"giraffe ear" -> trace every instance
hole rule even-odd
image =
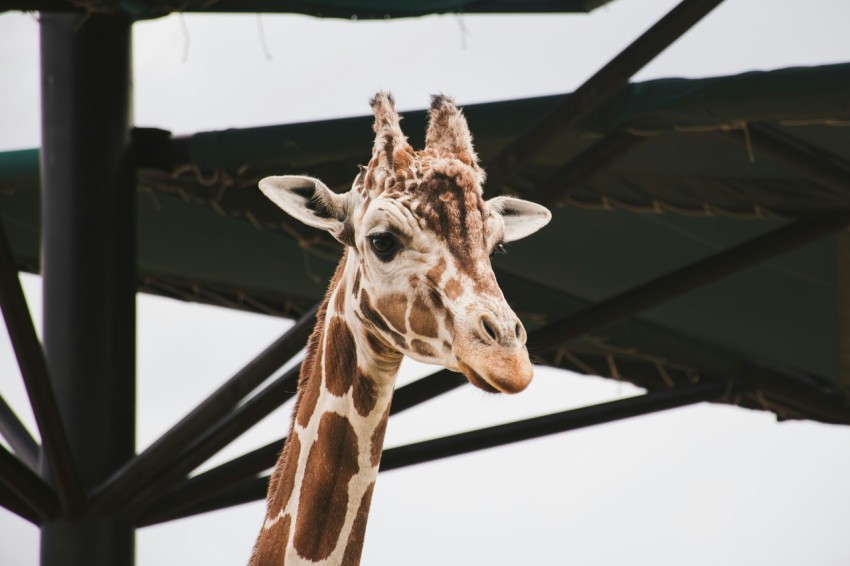
[[[545,226],[551,219],[551,213],[546,207],[529,201],[508,197],[500,196],[488,200],[487,204],[493,212],[501,216],[503,220],[503,242],[511,242],[527,237]]]
[[[304,176],[273,176],[262,179],[259,183],[260,190],[284,211],[296,219],[309,226],[327,231],[342,243],[346,244],[346,225],[350,210],[348,193],[340,195],[333,192],[323,183],[317,179]]]

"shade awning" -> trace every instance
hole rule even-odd
[[[355,19],[385,19],[447,13],[464,14],[488,14],[557,13],[588,12],[612,0],[406,0],[402,2],[391,0],[219,0],[211,2],[207,0],[184,0],[180,2],[165,0],[88,0],[83,2],[70,0],[0,0],[0,12],[7,10],[19,10],[49,12],[74,12],[123,13],[137,18],[156,17],[172,12],[237,13],[294,13],[320,17]]]
[[[555,213],[552,225],[493,261],[504,292],[530,330],[801,219],[850,209],[850,63],[695,80],[669,79],[633,84],[573,128],[509,179],[511,193],[549,200]],[[363,117],[206,133],[174,139],[161,130],[136,131],[142,168],[138,182],[140,289],[174,297],[287,316],[298,314],[320,298],[340,252],[334,243],[290,220],[259,193],[256,180],[267,174],[311,174],[337,190],[347,190],[358,164],[368,162],[372,117]],[[848,285],[839,284],[839,272],[846,274],[850,243],[845,229],[653,307],[600,326],[546,354],[546,363],[631,380],[650,389],[707,378],[752,379],[753,374],[786,380],[791,389],[842,400],[848,384],[847,362],[839,356],[850,324],[839,317],[839,301],[847,302]],[[39,247],[37,149],[0,155],[0,207],[17,261],[36,272]],[[485,162],[563,99],[555,96],[465,106],[481,159]],[[762,406],[790,418],[801,416],[829,421],[831,412],[766,397]],[[405,127],[415,148],[422,145],[426,112],[405,113]],[[572,165],[561,186],[551,180]],[[756,407],[763,402],[751,396],[741,403]]]

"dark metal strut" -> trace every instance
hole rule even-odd
[[[16,498],[23,502],[26,510],[31,510],[40,521],[57,516],[59,512],[58,502],[54,490],[36,473],[19,460],[4,447],[0,444],[0,486],[4,486],[13,493]]]
[[[543,204],[551,204],[556,202],[581,181],[590,177],[621,156],[646,138],[630,132],[627,127],[623,126],[610,132],[557,170],[544,182],[527,196],[531,200]]]
[[[17,456],[33,470],[38,470],[38,463],[40,447],[23,424],[15,413],[2,396],[0,396],[0,433],[7,441]]]
[[[162,473],[151,478],[123,509],[125,513],[136,514],[156,500],[157,495],[165,493],[190,472],[295,395],[301,364],[297,364],[256,395],[223,418],[196,442],[175,456]]]
[[[18,495],[13,489],[0,482],[0,506],[1,506],[33,524],[38,526],[42,522],[43,518],[38,511]]]
[[[489,193],[498,194],[507,183],[512,174],[534,156],[543,150],[563,132],[577,125],[595,109],[608,101],[624,87],[632,76],[720,4],[723,0],[684,0],[679,4],[571,94],[567,95],[564,101],[516,139],[486,164]]]
[[[850,211],[837,211],[798,221],[746,242],[740,244],[624,292],[530,333],[528,343],[543,348],[549,348],[579,337],[590,331],[633,315],[753,266],[786,252],[834,233],[850,224]]]
[[[747,124],[746,136],[739,131],[731,131],[723,133],[727,138],[743,144],[750,142],[756,152],[763,151],[798,169],[817,181],[843,194],[850,190],[850,164],[821,150],[797,138],[763,123],[753,122]]]
[[[93,507],[98,510],[116,509],[131,499],[149,481],[171,465],[191,445],[218,424],[223,415],[232,410],[241,400],[294,356],[303,347],[315,323],[317,305],[303,316],[284,334],[251,361],[144,451],[126,464],[95,490]]]
[[[458,434],[385,450],[381,460],[381,472],[488,448],[496,447],[526,440],[702,402],[717,400],[734,388],[728,382],[708,382],[695,385],[685,386],[558,413]],[[249,479],[211,493],[207,497],[179,510],[173,509],[147,519],[143,524],[150,524],[184,517],[262,499],[266,496],[268,477]]]
[[[73,516],[82,512],[85,501],[52,385],[49,378],[43,349],[36,333],[18,276],[18,272],[2,222],[0,222],[0,303],[8,332],[42,439],[45,462],[53,478],[63,512]],[[25,455],[38,448],[24,427],[16,425],[13,412],[0,410],[5,415],[3,428],[12,436],[10,443],[16,451],[22,450]],[[24,456],[26,462],[33,463],[32,454]],[[37,452],[34,461],[38,460]]]
[[[139,507],[133,515],[138,517],[140,524],[149,524],[164,515],[170,515],[206,499],[210,494],[271,468],[283,447],[286,437],[277,440],[194,477],[185,478],[170,491],[160,491],[158,496],[153,492],[143,497],[148,502],[147,506]],[[394,392],[390,415],[394,415],[463,385],[467,381],[461,375],[447,370],[442,370],[400,388]],[[198,463],[196,458],[191,467],[182,464],[179,469],[184,475],[193,469]],[[172,473],[168,483],[173,484],[179,477],[179,473]]]

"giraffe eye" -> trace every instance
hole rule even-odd
[[[379,258],[385,261],[392,259],[399,247],[399,242],[392,234],[385,232],[370,235],[369,239],[373,250]]]
[[[491,257],[498,254],[499,255],[503,255],[507,253],[507,250],[503,243],[498,243],[493,249],[490,254]]]

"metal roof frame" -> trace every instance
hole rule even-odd
[[[0,302],[43,442],[40,447],[0,396],[0,431],[13,450],[0,447],[0,505],[42,528],[42,564],[132,565],[134,528],[264,498],[267,478],[257,476],[271,467],[282,439],[191,478],[190,472],[296,393],[297,365],[241,403],[301,349],[314,323],[316,308],[306,310],[295,325],[140,454],[133,455],[133,297],[139,288],[180,295],[152,277],[137,286],[132,175],[145,155],[136,154],[128,118],[130,16],[92,13],[81,26],[76,15],[42,14],[42,73],[58,76],[55,89],[44,95],[43,200],[45,315],[45,345],[39,344],[17,275],[19,268],[0,224]],[[800,375],[752,364],[731,375],[721,372],[699,376],[659,372],[652,362],[630,364],[629,378],[649,391],[645,395],[389,449],[383,454],[383,471],[545,435],[704,401],[729,403],[776,412],[781,418],[811,418],[850,425],[850,408],[843,393]],[[608,361],[599,354],[563,355],[563,343],[792,249],[848,227],[850,211],[805,215],[788,225],[640,285],[532,331],[528,342],[538,345],[546,364],[597,373]],[[714,8],[722,0],[685,0],[487,164],[491,191],[500,191],[531,155],[621,91],[631,76]],[[750,123],[748,142],[845,191],[848,186],[850,166],[768,126]],[[531,196],[552,203],[579,180],[591,175],[644,139],[619,127],[553,173]],[[452,390],[466,383],[444,369],[396,390],[391,416]],[[72,388],[95,393],[110,412],[92,416]],[[519,9],[521,2],[468,2],[463,9]],[[92,2],[91,7],[149,10],[152,3]],[[80,204],[90,197],[82,188],[95,189],[104,202],[94,211]],[[68,558],[81,543],[100,550],[84,558]],[[97,57],[108,85],[85,70]],[[60,0],[43,0],[34,6],[41,9],[67,8]],[[96,127],[84,133],[79,116],[97,116]],[[118,220],[106,223],[93,221],[105,211]],[[110,422],[109,430],[92,432],[93,423]],[[0,9],[19,8],[18,2],[0,0]],[[86,278],[83,282],[75,265],[87,265]],[[86,457],[93,445],[102,454],[98,459]],[[93,240],[111,242],[91,253]],[[234,5],[224,0],[212,8],[226,10]],[[109,300],[105,302],[92,288],[108,291]],[[740,135],[721,133],[731,142],[741,142]],[[540,2],[533,5],[548,10],[557,2]],[[90,92],[109,92],[109,96],[79,97]],[[280,3],[288,9],[313,3]],[[38,451],[47,467],[36,469]],[[589,9],[605,2],[578,3]],[[257,9],[272,3],[255,2]]]

